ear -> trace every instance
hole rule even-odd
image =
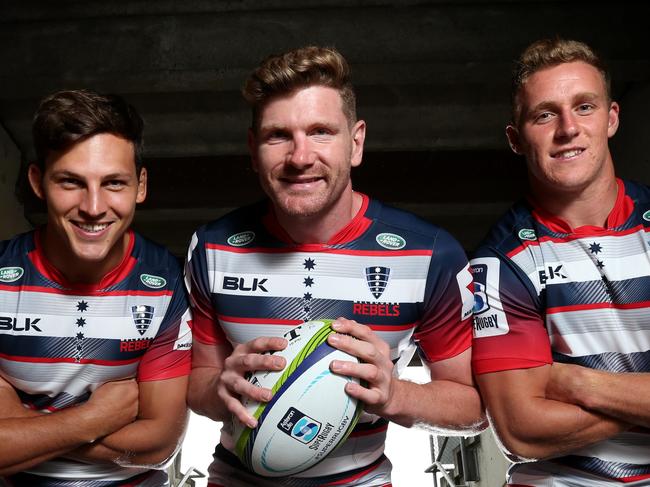
[[[249,128],[247,134],[247,143],[251,160],[251,164],[253,171],[257,173],[258,171],[257,145],[257,139],[254,132],[253,128]]]
[[[35,195],[40,199],[44,200],[45,198],[42,181],[43,174],[40,168],[35,164],[31,163],[28,168],[28,180],[31,188]]]
[[[139,174],[136,201],[136,203],[142,203],[146,199],[147,191],[147,172],[146,168],[142,167]]]
[[[366,131],[366,123],[362,120],[358,120],[354,125],[351,132],[352,142],[351,163],[351,167],[356,167],[360,165],[362,161],[363,153]]]
[[[522,155],[523,153],[521,146],[519,133],[517,128],[513,124],[508,124],[505,130],[509,145],[511,149],[515,154]]]
[[[609,109],[608,116],[608,129],[607,134],[610,139],[617,131],[619,124],[619,116],[620,108],[617,102],[612,102]]]

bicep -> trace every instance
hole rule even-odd
[[[435,362],[425,362],[431,374],[431,380],[447,380],[465,385],[473,386],[473,380],[471,370],[471,348],[470,348],[453,357]]]
[[[229,343],[211,344],[203,343],[195,339],[193,342],[192,351],[192,369],[207,367],[211,368],[222,369],[225,359],[232,353],[232,348]]]

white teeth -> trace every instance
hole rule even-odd
[[[576,149],[574,150],[573,150],[562,152],[556,155],[557,158],[570,158],[579,155],[582,151],[582,149]]]
[[[83,230],[87,232],[94,233],[100,232],[109,226],[109,224],[91,224],[77,223],[77,227],[78,226]]]

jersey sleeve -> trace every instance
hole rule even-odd
[[[471,266],[475,289],[474,323],[472,359],[474,373],[481,374],[505,370],[530,368],[552,363],[552,355],[549,337],[544,324],[544,318],[540,310],[539,299],[529,278],[516,270],[509,258],[490,250],[480,252],[471,262]]]
[[[227,339],[218,321],[217,314],[211,299],[211,291],[204,233],[201,228],[192,237],[188,251],[185,269],[185,284],[189,294],[190,303],[193,315],[193,337],[199,342],[212,345],[226,343]]]
[[[471,323],[473,300],[473,286],[467,258],[460,244],[447,232],[440,230],[435,240],[429,268],[421,318],[414,335],[421,356],[429,362],[435,362],[456,356],[470,347],[472,338]]]
[[[176,277],[172,296],[160,326],[158,333],[143,356],[139,365],[137,377],[139,381],[152,381],[172,378],[189,375],[191,367],[191,348],[192,344],[191,321],[191,314],[188,301],[182,281],[180,267]]]

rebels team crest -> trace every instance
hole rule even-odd
[[[385,290],[388,283],[390,272],[390,267],[373,266],[365,269],[366,280],[370,291],[376,299],[379,299]]]
[[[136,328],[140,334],[140,335],[144,335],[148,329],[152,321],[154,314],[154,307],[146,305],[137,305],[131,307],[133,317]]]

